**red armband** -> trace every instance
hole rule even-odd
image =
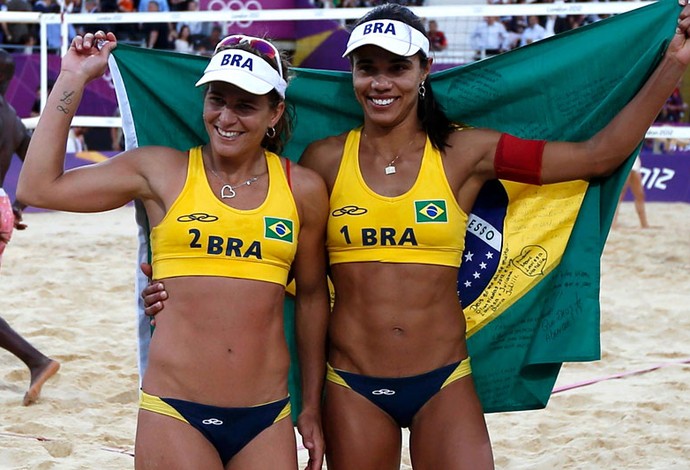
[[[503,132],[497,144],[494,162],[494,167],[497,178],[523,183],[541,185],[541,175],[543,151],[546,141],[542,140],[529,140],[518,138]]]

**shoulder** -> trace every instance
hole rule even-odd
[[[459,127],[455,132],[451,133],[448,140],[449,148],[446,153],[451,154],[472,152],[476,150],[480,151],[486,146],[495,145],[500,137],[501,133],[492,129],[468,127]]]
[[[291,186],[292,192],[301,220],[309,224],[324,225],[328,210],[328,194],[325,182],[317,172],[311,169],[295,163],[291,162]]]
[[[477,128],[465,127],[457,130],[449,136],[448,143],[449,144],[444,153],[445,166],[452,172],[460,172],[463,174],[472,174],[480,170],[482,162],[490,166],[493,164],[493,155],[495,154],[496,146],[501,135],[501,132],[486,128]]]
[[[163,175],[178,168],[186,168],[188,159],[188,152],[161,146],[143,146],[125,151],[112,158],[114,160],[125,161],[138,168],[143,175]]]
[[[332,136],[318,140],[312,143],[306,148],[301,157],[299,162],[301,166],[311,169],[320,175],[322,179],[329,184],[333,182],[337,174],[345,143],[349,132],[346,132],[336,136]]]
[[[181,151],[170,147],[160,146],[143,146],[128,150],[118,155],[128,158],[139,159],[143,159],[170,160],[174,160],[187,159],[188,151]]]
[[[307,146],[300,159],[300,164],[304,166],[312,167],[322,161],[327,160],[332,161],[340,159],[349,131],[336,136],[330,136],[313,142]]]
[[[299,198],[324,197],[327,198],[326,187],[323,179],[317,172],[298,163],[290,162],[291,168],[291,184],[294,195]]]

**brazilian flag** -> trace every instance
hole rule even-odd
[[[606,179],[537,186],[494,180],[483,188],[468,222],[463,263],[458,276],[458,292],[467,320],[467,338],[478,392],[485,412],[536,409],[545,407],[563,362],[596,360],[600,357],[599,316],[600,259],[621,188],[632,162],[632,157],[616,174]],[[661,1],[484,61],[432,74],[431,82],[438,99],[453,120],[476,127],[487,127],[529,139],[577,141],[586,140],[606,125],[636,94],[660,60],[674,32],[680,8],[675,0]],[[111,64],[123,118],[127,147],[158,144],[186,150],[207,140],[202,120],[202,91],[193,87],[207,63],[207,58],[122,46],[115,49]],[[294,69],[287,96],[297,115],[294,136],[284,154],[295,161],[309,142],[356,127],[362,123],[361,110],[353,95],[350,74],[341,72]],[[149,254],[145,215],[139,210],[142,260]],[[299,410],[298,370],[293,366],[290,381],[295,410]],[[295,312],[289,299],[285,308],[287,334],[291,338]]]

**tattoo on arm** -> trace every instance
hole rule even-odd
[[[66,104],[64,105],[68,105],[73,102],[72,97],[73,96],[75,92],[73,91],[65,91],[63,92],[63,96],[64,97],[60,98],[60,102]],[[69,114],[69,108],[66,107],[61,104],[57,106],[57,109],[65,114]]]

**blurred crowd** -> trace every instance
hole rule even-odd
[[[401,0],[397,1],[377,0],[313,0],[312,2],[314,6],[321,8],[349,8],[374,7],[386,3],[395,3],[407,6],[424,6],[425,2],[424,0]]]
[[[541,16],[535,15],[497,16],[485,17],[477,26],[472,34],[470,39],[472,47],[476,51],[475,59],[481,59],[524,46],[560,33],[594,23],[610,16],[609,14],[589,15],[557,15]]]
[[[479,60],[539,41],[548,37],[596,22],[612,15],[606,14],[593,14],[540,16],[534,15],[499,16],[481,18],[470,32],[469,46],[474,52],[473,60]],[[120,42],[149,48],[164,49],[193,54],[210,55],[224,34],[221,25],[208,22],[181,22],[112,24],[108,27],[115,32]],[[196,11],[200,9],[199,0],[0,0],[0,11],[59,13],[106,13]],[[38,52],[39,34],[38,25],[25,23],[0,23],[0,47],[10,52]],[[681,95],[681,83],[669,99],[657,119],[656,125],[671,125],[688,122],[687,111],[688,106]],[[371,7],[384,3],[398,3],[409,6],[423,6],[435,3],[430,0],[312,0],[313,6],[327,8]],[[431,48],[437,55],[461,46],[451,42],[458,37],[443,31],[439,26],[439,21],[429,18],[426,22]],[[61,45],[60,25],[56,24],[48,26],[46,35],[49,49],[57,53]],[[658,139],[654,143],[654,152],[680,149],[690,149],[690,142],[670,140],[665,142]],[[69,36],[93,29],[92,25],[69,25]],[[122,146],[122,136],[114,131],[111,138],[113,150],[120,150]],[[79,129],[74,136],[75,149],[83,145],[85,129]],[[525,0],[488,1],[491,3],[525,3]],[[37,98],[31,115],[39,115]],[[536,0],[536,3],[551,3],[555,0]],[[444,25],[453,24],[445,20]]]
[[[180,52],[197,53],[211,53],[221,37],[222,27],[206,22],[188,22],[182,21],[175,23],[112,24],[109,29],[115,32],[120,41],[151,48],[175,50]],[[56,13],[117,13],[140,12],[199,11],[199,3],[194,0],[0,0],[0,11]],[[38,25],[23,23],[0,23],[0,46],[13,52],[20,50],[29,53],[34,52],[40,39]],[[61,45],[60,24],[48,25],[46,38],[49,49],[59,49]],[[93,28],[89,25],[68,25],[70,39],[77,34]]]

